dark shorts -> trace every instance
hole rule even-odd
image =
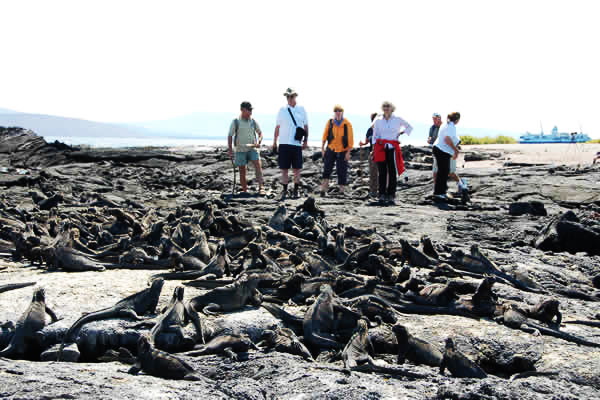
[[[345,158],[346,152],[337,153],[328,148],[325,153],[323,158],[324,162],[324,168],[322,178],[325,179],[330,179],[335,163],[337,175],[339,185],[347,185],[347,176],[348,164]]]
[[[303,165],[302,148],[301,146],[292,145],[286,144],[280,144],[279,146],[278,167],[281,169],[290,169],[290,167],[294,169],[301,169]]]

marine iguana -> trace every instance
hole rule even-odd
[[[235,332],[230,334],[218,336],[212,339],[204,345],[198,345],[193,348],[195,349],[181,354],[188,356],[197,356],[213,354],[224,354],[229,358],[236,361],[238,360],[238,353],[246,352],[250,349],[260,350],[253,342],[252,342],[248,336]]]
[[[335,301],[333,291],[330,285],[321,285],[321,293],[306,312],[303,322],[304,338],[307,342],[315,346],[325,348],[343,348],[343,345],[335,340],[331,334],[337,330],[338,324],[336,317],[336,309],[338,306]]]
[[[455,348],[454,341],[450,337],[446,339],[444,353],[440,365],[440,374],[444,375],[444,370],[447,368],[453,376],[461,378],[486,378],[487,374],[474,362],[468,358],[461,352]]]
[[[376,364],[372,357],[374,354],[374,350],[368,334],[368,322],[364,319],[360,319],[357,323],[355,331],[342,352],[342,356],[345,368],[348,369],[354,368],[360,364]]]
[[[185,305],[190,313],[195,312],[202,312],[206,314],[212,315],[219,311],[223,312],[237,310],[248,304],[255,306],[259,306],[262,301],[262,296],[257,288],[260,281],[258,276],[253,274],[249,275],[244,275],[231,284],[222,287],[218,287],[202,295],[193,298]]]
[[[141,319],[140,315],[154,313],[164,284],[164,280],[159,278],[152,281],[151,286],[137,293],[131,295],[121,300],[114,305],[110,307],[86,314],[81,317],[70,327],[65,335],[59,351],[57,361],[60,361],[61,353],[65,343],[75,340],[73,336],[85,323],[112,318],[129,318],[137,321]]]
[[[403,364],[406,359],[417,365],[422,364],[436,367],[440,366],[441,361],[443,356],[440,350],[430,343],[421,339],[412,336],[404,326],[400,324],[396,324],[391,328],[396,337],[398,348],[397,360],[398,364]]]
[[[402,247],[401,266],[404,266],[404,263],[408,261],[409,265],[416,267],[431,267],[440,264],[438,260],[431,258],[416,248],[411,245],[405,239],[401,239],[400,242]]]
[[[7,347],[0,352],[0,357],[16,358],[26,356],[33,359],[39,356],[38,339],[35,334],[46,326],[46,312],[51,318],[52,322],[56,322],[58,319],[53,311],[46,305],[45,298],[45,289],[39,288],[34,291],[31,303],[27,309],[17,321],[13,337]]]
[[[204,335],[202,323],[198,316],[190,316],[183,302],[184,294],[184,288],[178,285],[174,290],[173,296],[166,310],[162,310],[162,314],[150,332],[152,342],[157,348],[167,351],[172,351],[193,343],[193,339],[185,336],[183,329],[189,321],[193,321],[198,335],[204,344]],[[168,336],[175,335],[175,341],[173,344]]]
[[[143,335],[138,339],[137,350],[137,363],[129,369],[128,373],[136,375],[141,371],[149,375],[167,379],[202,380],[195,373],[194,368],[181,359],[168,353],[154,349],[148,338]]]
[[[311,354],[301,341],[298,338],[291,329],[286,328],[282,328],[274,324],[270,329],[264,330],[261,337],[261,341],[258,345],[258,347],[262,347],[276,351],[298,355],[308,361],[312,361],[314,360]]]
[[[545,335],[554,337],[578,344],[598,348],[600,348],[600,344],[589,341],[574,335],[559,331],[536,323],[528,319],[528,311],[521,308],[516,304],[511,302],[502,304],[503,315],[495,319],[497,323],[502,323],[506,326],[515,329],[519,329],[525,332],[534,334],[538,333]]]
[[[285,221],[287,217],[287,210],[286,206],[282,204],[277,209],[274,215],[269,219],[268,224],[271,228],[281,232],[285,230]]]

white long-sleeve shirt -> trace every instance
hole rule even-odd
[[[456,130],[455,124],[450,121],[444,126],[440,129],[440,131],[437,143],[434,145],[441,150],[453,156],[454,152],[451,146],[447,144],[445,138],[447,137],[451,138],[453,144],[456,146],[460,140],[457,135]]]
[[[413,129],[411,125],[401,118],[393,115],[392,114],[387,121],[383,116],[377,118],[374,122],[373,127],[373,133],[372,142],[374,145],[377,139],[392,140],[397,140],[402,131],[409,136]],[[386,144],[387,149],[394,146]]]

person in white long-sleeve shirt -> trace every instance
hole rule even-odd
[[[437,143],[433,146],[433,152],[438,168],[437,175],[434,184],[434,199],[440,200],[446,198],[446,193],[448,188],[447,183],[450,167],[450,159],[456,160],[459,153],[458,144],[460,140],[456,133],[456,125],[460,119],[460,113],[454,112],[447,116],[447,123],[440,131]]]
[[[397,183],[397,175],[403,172],[397,170],[396,152],[401,152],[398,139],[401,134],[405,134],[410,135],[413,127],[400,117],[393,115],[395,108],[393,104],[387,101],[382,104],[383,115],[375,120],[373,124],[373,130],[372,143],[375,145],[379,139],[385,141],[385,148],[376,146],[375,151],[379,148],[385,152],[385,156],[381,155],[382,161],[377,162],[379,181],[379,202],[393,204],[394,202]]]

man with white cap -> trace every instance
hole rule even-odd
[[[308,148],[308,121],[306,112],[304,107],[296,104],[296,98],[298,94],[295,90],[289,88],[283,93],[287,100],[287,105],[281,108],[278,113],[274,137],[273,149],[276,151],[279,139],[278,158],[278,165],[281,171],[281,181],[283,188],[281,198],[283,201],[287,196],[288,184],[289,180],[288,173],[290,166],[293,170],[294,178],[293,198],[297,198],[300,184],[300,174],[303,164],[302,149]]]
[[[441,115],[438,113],[433,113],[432,120],[433,118],[433,124],[430,128],[427,143],[432,147],[437,139],[439,132],[439,130],[442,124]]]

